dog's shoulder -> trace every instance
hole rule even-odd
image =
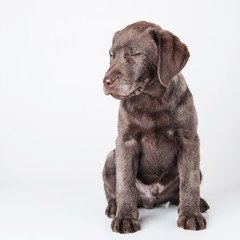
[[[179,73],[172,79],[170,84],[166,92],[163,97],[163,101],[166,106],[167,109],[171,110],[171,111],[174,116],[175,121],[178,126],[182,129],[186,129],[191,132],[192,131],[196,132],[197,128],[198,120],[197,118],[197,114],[194,103],[193,96],[190,90],[189,89],[184,77],[181,73]]]
[[[168,108],[173,108],[177,107],[177,106],[181,99],[183,102],[183,96],[187,97],[186,98],[185,100],[190,97],[191,99],[192,95],[188,87],[184,77],[181,73],[179,73],[170,81],[169,85],[166,90],[166,91],[163,96],[162,99],[163,104],[167,105]]]

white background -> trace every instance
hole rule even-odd
[[[239,2],[234,0],[222,1],[191,1],[129,0],[113,1],[107,0],[97,1],[62,1],[58,0],[24,1],[0,0],[0,239],[6,240],[55,239],[145,239],[149,237],[153,239],[193,239],[239,239],[239,226],[240,176],[239,172],[240,112],[239,90],[240,84],[239,59],[240,53]],[[117,132],[117,116],[119,101],[104,95],[102,89],[102,80],[109,63],[108,52],[114,32],[138,20],[146,20],[155,23],[172,32],[188,45],[191,56],[183,72],[194,98],[199,118],[199,133],[201,141],[201,167],[204,178],[201,188],[202,196],[207,199],[212,208],[205,216],[208,221],[208,229],[200,232],[191,232],[176,228],[177,208],[173,206],[140,211],[141,231],[133,235],[121,235],[112,233],[109,226],[111,222],[104,214],[106,205],[101,174],[106,155],[113,148]]]

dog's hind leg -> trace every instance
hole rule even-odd
[[[104,183],[104,188],[106,196],[108,203],[105,213],[107,216],[112,218],[115,217],[117,209],[116,200],[116,168],[115,153],[115,149],[108,154],[102,174]]]
[[[208,204],[205,199],[201,198],[200,199],[200,210],[201,212],[205,212],[210,208]]]

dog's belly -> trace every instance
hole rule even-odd
[[[176,176],[167,184],[163,185],[157,182],[149,185],[143,183],[137,178],[136,177],[135,183],[137,190],[138,188],[140,198],[139,200],[140,206],[142,206],[146,208],[152,208],[156,205],[169,201],[173,198],[178,194],[178,188],[179,180],[178,176]]]

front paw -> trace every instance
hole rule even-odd
[[[112,220],[111,227],[114,232],[123,233],[133,233],[140,230],[140,226],[139,222],[137,218],[127,217],[128,216],[124,217],[117,217]]]
[[[181,214],[180,213],[179,218],[177,223],[179,228],[180,227],[189,230],[201,230],[206,229],[206,221],[204,217],[199,213],[200,214],[187,215],[189,214]]]

